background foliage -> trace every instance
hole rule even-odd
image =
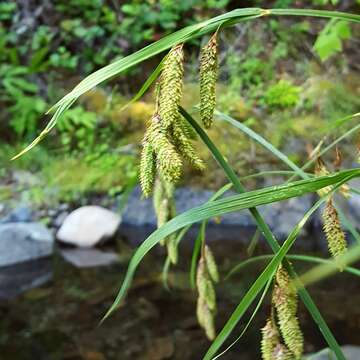
[[[44,112],[83,77],[113,60],[125,56],[175,30],[237,7],[237,2],[227,0],[215,1],[135,1],[117,2],[102,0],[58,1],[40,3],[4,1],[0,5],[0,104],[3,110],[0,115],[0,159],[4,173],[10,178],[9,158],[36,136],[47,120]],[[342,21],[311,20],[305,17],[300,20],[271,18],[267,21],[245,23],[221,34],[221,71],[218,89],[218,108],[257,131],[295,160],[307,157],[306,146],[313,146],[319,141],[335,119],[357,111],[360,102],[357,78],[359,47],[355,46],[359,28]],[[137,90],[159,61],[159,57],[148,62],[138,70],[133,70],[101,89],[96,89],[82,97],[80,102],[67,112],[54,133],[37,150],[15,163],[15,167],[30,169],[36,172],[44,184],[50,184],[58,189],[53,201],[79,197],[82,193],[99,192],[116,193],[125,189],[136,175],[138,147],[145,122],[153,110],[151,93],[122,112],[122,107]],[[226,125],[209,132],[220,148],[241,174],[248,174],[249,164],[259,169],[272,165],[266,152],[258,148],[255,157],[254,144],[244,136],[239,145],[231,127]],[[358,12],[359,1],[305,1],[281,0],[267,1],[246,1],[242,6],[285,7],[314,7]],[[197,104],[198,39],[187,45],[185,108]],[[203,146],[199,152],[210,161],[206,177],[193,172],[185,181],[215,187],[224,181]],[[41,203],[44,197],[40,186],[37,194],[31,194]],[[235,140],[239,151],[231,152]],[[85,170],[88,176],[81,176]]]

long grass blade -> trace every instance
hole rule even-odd
[[[244,124],[221,112],[217,111],[215,113],[216,117],[220,119],[229,123],[240,130],[246,134],[251,138],[260,144],[277,157],[281,160],[297,174],[302,177],[306,179],[306,174],[288,158],[285,154],[281,152],[269,142],[257,133],[248,127]]]
[[[248,321],[240,334],[226,349],[214,357],[212,360],[215,360],[226,354],[243,336],[244,335],[251,324],[256,315],[259,310],[272,283],[272,280],[275,274],[274,272],[266,284],[258,302]]]
[[[328,262],[317,266],[313,268],[301,276],[300,279],[302,283],[307,285],[312,284],[321,280],[329,276],[334,273],[338,272],[338,268],[334,259]],[[343,255],[339,257],[335,260],[340,262],[345,265],[350,264],[360,259],[360,245],[356,245],[350,249]]]
[[[228,280],[231,277],[239,273],[243,269],[255,263],[270,259],[274,256],[269,254],[270,255],[261,255],[247,259],[238,264],[231,269],[225,277],[224,280]],[[326,259],[314,256],[306,255],[291,254],[286,257],[291,260],[313,263],[334,265],[331,259]],[[352,267],[344,267],[344,271],[352,274],[360,277],[360,269]],[[338,266],[334,266],[338,269]]]

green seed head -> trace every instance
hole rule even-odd
[[[155,115],[152,120],[151,124],[149,128],[149,140],[153,148],[156,155],[157,160],[157,164],[160,174],[164,180],[173,183],[178,181],[181,176],[182,170],[182,161],[179,155],[174,146],[169,139],[166,132],[162,127],[160,117],[157,115]]]
[[[176,236],[175,234],[171,234],[166,240],[167,252],[170,260],[173,265],[177,264],[178,258],[178,247],[176,241]]]
[[[200,67],[200,116],[203,123],[206,128],[210,128],[213,122],[213,117],[216,104],[216,85],[218,74],[218,65],[217,42],[217,38],[215,33],[207,44],[203,48],[201,52]]]
[[[205,170],[205,165],[202,159],[200,159],[195,150],[194,146],[186,135],[182,128],[178,125],[178,121],[172,125],[172,133],[175,144],[180,154],[195,168],[201,171]]]
[[[219,280],[219,274],[216,262],[213,254],[211,250],[208,246],[209,245],[205,245],[205,259],[207,267],[209,273],[211,278],[214,282],[218,282]]]
[[[160,83],[159,108],[159,113],[161,117],[163,127],[166,129],[177,120],[179,116],[178,107],[180,103],[182,95],[182,87],[184,70],[183,65],[184,56],[183,51],[183,45],[181,44],[171,49],[164,62]]]
[[[273,351],[273,353],[271,359],[278,360],[293,360],[294,358],[293,354],[289,351],[285,345],[279,343],[279,344],[276,345]]]
[[[209,308],[206,302],[203,298],[199,297],[197,303],[197,315],[198,321],[201,326],[205,331],[206,335],[209,340],[214,340],[216,336],[215,326],[214,321],[214,314]]]
[[[276,282],[272,300],[276,310],[280,331],[284,342],[293,355],[295,359],[300,359],[303,352],[303,335],[301,331],[299,322],[296,315],[297,313],[297,294],[292,285],[289,276],[284,268],[280,267],[276,275]]]
[[[200,297],[204,298],[206,297],[207,289],[207,283],[208,277],[205,260],[202,258],[200,258],[197,269],[196,283],[198,292]]]
[[[145,138],[143,144],[143,148],[141,153],[140,168],[140,182],[142,191],[145,197],[147,197],[151,194],[153,187],[156,170],[156,160],[154,152],[152,147],[149,141]]]
[[[269,318],[266,323],[266,324],[261,330],[262,336],[261,345],[261,349],[262,359],[265,360],[272,360],[274,359],[273,355],[275,348],[279,342],[279,334],[278,329],[277,329],[275,324],[271,318]]]
[[[332,199],[329,199],[326,204],[325,208],[323,212],[323,228],[327,239],[328,245],[329,250],[331,254],[335,259],[342,255],[346,253],[347,249],[347,244],[344,232],[342,231],[338,214],[333,204]],[[339,262],[338,265],[340,268],[340,270],[343,270],[344,265]]]
[[[327,169],[323,161],[319,158],[316,165],[315,170],[315,174],[317,177],[326,176],[330,174],[330,173]],[[317,191],[318,195],[321,197],[323,197],[327,195],[332,189],[332,187],[331,186],[327,186]]]

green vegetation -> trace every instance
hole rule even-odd
[[[358,112],[358,95],[347,96],[352,84],[340,80],[347,72],[335,76],[336,71],[321,72],[322,63],[313,55],[313,63],[307,60],[292,39],[296,34],[306,45],[309,37],[321,60],[333,61],[334,68],[340,60],[346,70],[351,68],[351,59],[336,57],[351,36],[350,23],[360,23],[360,16],[348,13],[282,8],[292,1],[275,1],[281,9],[262,10],[258,8],[238,9],[215,18],[196,23],[174,33],[171,26],[177,27],[182,15],[196,4],[189,2],[175,9],[170,2],[158,2],[164,9],[162,16],[142,17],[142,13],[152,14],[152,3],[128,3],[121,9],[128,17],[121,27],[137,26],[142,37],[131,39],[133,46],[154,38],[155,34],[144,30],[148,24],[170,35],[97,71],[87,77],[53,107],[53,117],[38,138],[19,154],[24,156],[32,148],[42,154],[36,161],[25,160],[25,167],[38,167],[50,188],[60,188],[58,198],[70,200],[90,191],[115,193],[123,190],[137,177],[137,146],[144,133],[144,123],[147,119],[147,131],[143,139],[142,165],[140,169],[144,196],[149,195],[155,183],[154,198],[159,226],[138,248],[131,259],[125,278],[116,298],[104,319],[117,309],[129,289],[136,271],[144,256],[158,243],[166,245],[168,254],[164,270],[165,278],[170,264],[176,265],[178,258],[177,249],[186,230],[195,223],[202,222],[191,262],[191,282],[198,290],[197,317],[208,338],[214,340],[203,359],[213,359],[249,308],[261,293],[258,309],[269,289],[273,289],[271,299],[272,312],[263,330],[262,355],[264,360],[277,358],[300,359],[303,352],[303,337],[297,315],[297,296],[302,301],[337,359],[344,360],[344,356],[335,338],[302,282],[310,283],[334,271],[335,267],[342,269],[359,257],[359,244],[348,248],[342,226],[347,228],[358,242],[360,236],[336,206],[333,196],[336,191],[346,195],[351,189],[345,186],[348,181],[360,176],[359,168],[343,170],[331,174],[320,157],[325,155],[340,141],[351,135],[359,127],[352,122],[358,115],[347,116],[350,110]],[[207,220],[227,213],[248,209],[273,253],[267,265],[243,297],[223,328],[217,335],[214,322],[216,311],[215,283],[220,280],[214,256],[206,243],[205,229]],[[220,198],[229,185],[222,188],[206,203],[176,216],[174,189],[186,161],[199,171],[203,166],[199,155],[208,161],[210,153],[215,160],[204,173],[219,169],[238,195]],[[287,255],[307,221],[323,204],[327,204],[324,214],[325,231],[332,259],[326,262],[321,276],[309,274],[299,278]],[[86,95],[87,91],[117,75],[135,73],[140,63],[165,51],[170,50],[162,65],[146,84],[150,86],[159,76],[155,89],[155,107],[147,104],[154,100],[148,94],[144,101],[135,101],[122,111],[130,96],[121,96],[115,91],[104,96]],[[317,193],[320,199],[310,208],[281,246],[257,209],[259,206],[301,196],[308,193]],[[200,77],[201,96],[200,103],[200,119],[206,128],[212,125],[212,116],[224,122],[206,132],[186,109],[198,105],[194,79],[185,79],[189,85],[182,86],[187,64],[193,73],[198,60],[184,60],[184,48],[200,44],[199,38],[213,33],[224,44],[233,43],[234,34],[227,35],[227,26],[235,26],[240,22],[246,30],[241,48],[231,47],[228,53],[215,45],[213,36],[204,48],[211,55],[201,57],[201,72],[210,69],[211,73],[202,73]],[[248,191],[240,181],[239,174],[248,174],[248,170],[259,157],[271,171],[270,159],[278,159],[273,168],[286,165],[300,180]],[[20,101],[26,96],[38,96],[38,90],[17,74],[32,75],[15,71],[3,87],[8,103]],[[323,17],[330,21],[316,41],[309,30],[314,25],[308,20],[290,30],[279,20],[271,20],[265,25],[265,19],[273,16],[304,16]],[[64,31],[91,43],[100,31],[94,24],[86,27],[80,22],[66,24]],[[7,125],[20,140],[33,133],[38,124],[23,122],[13,117]],[[63,47],[52,61],[64,69],[71,69],[79,65]],[[90,2],[83,1],[84,19],[96,18],[96,10]],[[323,150],[319,141],[338,134],[340,126],[344,133]],[[48,138],[41,148],[35,146],[53,129],[57,131],[55,141]],[[284,150],[290,141],[300,139],[300,149],[295,147],[289,152]],[[196,151],[192,143],[194,132],[201,141],[200,151]],[[354,162],[354,145],[342,153]],[[251,156],[249,149],[255,142],[263,149]],[[315,177],[303,171],[315,163]],[[134,143],[135,151],[124,156],[124,149]],[[333,168],[340,168],[339,153],[337,149]],[[311,159],[301,168],[296,164],[305,160],[308,155]],[[64,5],[57,10],[67,12],[73,8]],[[290,56],[301,58],[295,64],[289,62]],[[31,187],[36,197],[42,198],[36,191],[41,185]],[[216,7],[210,2],[206,2],[205,11]],[[252,25],[258,26],[261,31],[250,31]],[[219,61],[220,67],[217,90],[217,65]],[[70,108],[79,97],[80,105]],[[271,37],[264,29],[272,29]],[[56,154],[49,159],[49,150]],[[204,183],[209,186],[209,179],[205,177]],[[215,110],[215,97],[219,103]]]
[[[29,21],[29,14],[16,2],[0,3],[0,103],[4,110],[0,113],[1,134],[0,157],[4,174],[11,172],[9,160],[26,143],[36,137],[48,118],[44,113],[78,78],[106,64],[112,59],[118,59],[179,28],[220,13],[229,5],[227,1],[183,1],[180,6],[168,1],[144,2],[131,1],[119,7],[101,0],[93,1],[83,0],[79,2],[59,1],[44,8],[30,7],[30,14],[40,10],[42,14]],[[217,92],[217,108],[263,134],[273,144],[283,149],[290,137],[294,143],[305,136],[308,143],[316,144],[333,120],[357,111],[359,104],[355,75],[347,76],[347,70],[351,64],[351,57],[345,58],[339,50],[339,41],[343,49],[347,48],[351,33],[357,30],[344,21],[332,20],[324,27],[317,39],[313,34],[319,23],[307,18],[289,25],[284,18],[272,18],[266,22],[246,23],[232,31],[222,31],[220,41],[221,62]],[[94,90],[83,95],[77,105],[65,113],[51,137],[40,145],[42,156],[27,155],[27,159],[14,162],[11,167],[34,170],[45,183],[56,186],[54,200],[77,198],[83,192],[100,191],[114,193],[114,189],[125,189],[136,172],[138,147],[147,120],[153,112],[153,100],[150,95],[122,110],[135,90],[140,87],[144,77],[144,72],[131,67],[119,81],[112,80],[112,86]],[[247,137],[241,135],[239,143],[232,128],[226,125],[220,129],[210,130],[220,149],[242,176],[247,174],[255,159],[248,156],[246,149],[253,146]],[[199,39],[190,39],[190,45],[185,54],[188,67],[182,104],[188,109],[199,103],[197,80],[197,63]],[[198,152],[208,162],[209,171],[204,173],[193,172],[183,181],[215,188],[225,181],[204,146],[199,145]],[[108,173],[116,156],[124,147],[129,149],[127,167],[129,174],[110,181]],[[303,53],[300,42],[307,44],[318,52],[327,51],[327,66],[334,65],[333,69],[324,74],[314,58],[309,60]],[[91,181],[80,176],[75,176],[80,182],[77,191],[73,191],[67,180],[74,174],[74,169],[87,169]],[[53,179],[63,179],[63,182],[49,181],[49,162],[70,164],[64,168],[54,166]],[[259,149],[256,160],[258,168],[269,163],[268,154]],[[294,152],[287,155],[294,160],[304,160],[307,155],[305,151],[286,149]],[[275,1],[273,6],[284,7],[292,5],[293,1]],[[46,199],[40,187],[35,199]],[[342,63],[343,72],[335,71],[338,62]],[[148,73],[159,57],[144,70]],[[254,6],[263,6],[262,1],[254,1]],[[240,151],[235,153],[231,150],[236,145]],[[328,3],[315,4],[330,7]],[[62,176],[56,175],[56,167]],[[254,25],[258,31],[251,31]]]

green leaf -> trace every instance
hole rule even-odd
[[[241,270],[254,263],[266,260],[270,260],[274,255],[261,255],[259,256],[253,257],[241,262],[232,268],[225,277],[225,280],[240,272]],[[338,270],[338,266],[333,264],[332,259],[326,259],[314,256],[304,255],[291,254],[286,257],[291,260],[300,261],[311,263],[327,264],[335,266]],[[360,269],[352,267],[344,267],[344,271],[352,274],[360,277]]]

